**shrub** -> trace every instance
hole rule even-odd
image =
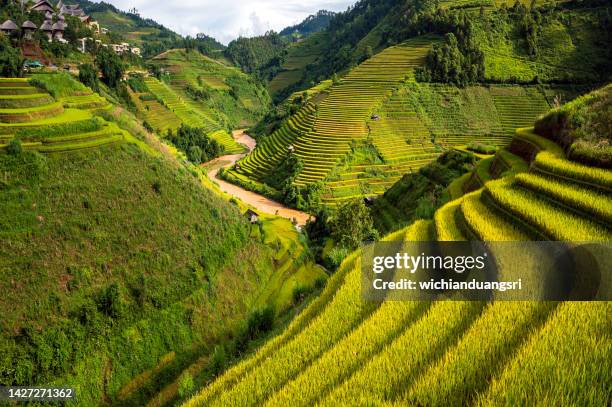
[[[187,152],[187,156],[189,160],[190,161],[197,165],[201,163],[202,161],[202,151],[200,147],[193,145],[191,146],[190,146]]]
[[[98,75],[98,71],[93,65],[89,64],[81,64],[79,67],[79,81],[93,90],[99,93]]]
[[[227,357],[225,347],[221,345],[215,347],[213,354],[211,357],[209,366],[211,375],[216,376],[224,370],[227,362]]]
[[[309,294],[313,292],[314,288],[309,286],[301,285],[297,285],[299,286],[294,287],[292,294],[292,302],[295,306],[296,305],[300,304]]]
[[[470,143],[466,146],[468,150],[473,151],[477,153],[491,155],[489,154],[493,154],[497,151],[497,147],[495,146],[485,144],[477,143]]]
[[[0,35],[0,76],[5,77],[16,77],[21,76],[21,68],[23,64],[23,58],[17,48],[12,47],[11,43],[4,35]]]
[[[6,148],[8,154],[13,155],[18,155],[22,153],[23,152],[23,148],[20,140],[15,138],[11,140],[8,144]]]
[[[121,291],[117,282],[113,282],[104,290],[98,301],[98,309],[105,314],[111,318],[116,319],[120,318],[122,316],[124,309],[124,305],[121,298]]]
[[[370,211],[365,205],[362,199],[354,199],[343,204],[339,209],[336,215],[331,222],[331,229],[332,237],[342,246],[352,249],[357,247],[365,240],[371,238],[375,231]]]
[[[255,339],[266,333],[272,329],[274,322],[275,315],[274,310],[272,306],[268,306],[260,310],[256,310],[251,313],[247,321],[247,329],[250,339]]]
[[[193,377],[187,372],[181,376],[179,383],[178,389],[178,393],[179,397],[183,398],[189,395],[190,395],[194,388],[194,384]]]

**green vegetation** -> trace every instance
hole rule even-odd
[[[610,313],[610,303],[584,302],[488,302],[439,301],[434,303],[390,301],[376,303],[361,300],[361,255],[359,249],[346,258],[319,298],[281,334],[264,345],[257,353],[230,369],[189,401],[186,406],[246,405],[287,405],[437,405],[526,403],[605,404],[609,397],[608,386],[610,365],[609,320],[603,316]],[[490,241],[519,240],[608,241],[612,239],[609,179],[610,171],[567,161],[560,146],[527,130],[521,130],[508,148],[514,155],[501,148],[494,157],[480,161],[471,173],[482,181],[475,191],[459,197],[435,212],[433,221],[420,220],[382,240],[399,241],[480,239]],[[522,268],[536,274],[549,260],[544,253],[521,253]],[[541,175],[537,161],[554,157],[556,167],[574,169]],[[510,263],[516,263],[516,253],[496,258],[502,276]],[[520,162],[524,156],[532,166]],[[591,184],[586,187],[585,176]]]
[[[280,61],[287,41],[278,34],[271,31],[262,36],[249,38],[243,37],[237,39],[231,42],[225,51],[226,56],[244,71],[248,73],[255,73],[258,69],[267,68],[272,65],[280,65]]]
[[[21,75],[22,71],[23,59],[19,51],[13,47],[9,39],[2,34],[0,37],[0,77],[17,77]]]
[[[287,102],[255,130],[269,129],[269,135],[259,137],[258,147],[240,162],[240,166],[234,173],[258,183],[265,183],[268,175],[273,173],[288,150],[294,151],[304,162],[304,168],[295,181],[296,186],[302,188],[322,182],[321,200],[323,204],[331,206],[355,197],[369,197],[382,194],[407,173],[413,173],[434,160],[447,149],[471,147],[482,153],[494,153],[496,148],[508,146],[516,128],[528,126],[541,114],[549,109],[550,95],[566,95],[574,88],[566,86],[524,86],[508,85],[468,86],[461,88],[438,84],[418,83],[414,82],[414,69],[423,64],[425,55],[437,38],[422,37],[385,50],[354,69],[343,79],[311,97],[296,94],[292,102]],[[296,110],[294,114],[285,119],[287,112]]]
[[[270,99],[265,89],[254,81],[250,76],[246,75],[236,68],[226,66],[197,52],[180,50],[173,50],[157,56],[151,61],[169,74],[163,76],[163,80],[167,82],[170,88],[192,108],[212,122],[216,123],[216,129],[223,129],[227,130],[247,127],[253,124],[262,117],[269,107]],[[157,90],[150,87],[155,96],[161,97]],[[172,108],[171,103],[167,103],[168,107]]]
[[[568,151],[568,157],[573,161],[605,168],[612,168],[612,125],[609,120],[612,113],[612,84],[597,91],[576,99],[552,111],[537,121],[535,125],[535,132],[556,142]]]
[[[223,154],[223,147],[217,141],[206,136],[202,129],[182,125],[174,134],[170,129],[166,138],[178,148],[183,151],[191,162],[197,165],[201,163],[206,162]]]
[[[446,189],[453,180],[472,170],[476,159],[471,154],[455,151],[449,151],[441,156],[435,161],[421,168],[418,172],[406,174],[380,197],[375,200],[372,207],[372,217],[377,230],[383,235],[393,231],[413,222],[417,219],[431,219],[435,211],[451,199]]]

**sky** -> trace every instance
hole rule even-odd
[[[142,17],[152,19],[181,34],[194,36],[199,33],[204,33],[213,37],[225,44],[240,36],[252,36],[262,34],[269,30],[279,31],[286,27],[298,23],[311,14],[315,14],[318,10],[343,11],[357,0],[177,0],[106,0],[120,9],[125,11],[135,7]]]

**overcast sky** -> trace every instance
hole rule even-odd
[[[177,0],[104,0],[125,11],[134,7],[138,10],[142,17],[150,18],[181,34],[194,36],[198,33],[204,33],[212,36],[225,44],[241,35],[246,36],[259,35],[270,29],[277,31],[301,21],[309,15],[313,14],[322,9],[333,11],[343,11],[357,0]]]

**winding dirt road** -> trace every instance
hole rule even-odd
[[[231,166],[246,154],[223,155],[205,165],[213,167],[207,172],[209,178],[215,180],[223,191],[231,195],[252,206],[257,210],[270,214],[274,214],[289,219],[296,219],[299,226],[303,226],[311,216],[307,213],[286,207],[282,204],[254,192],[246,190],[238,186],[225,181],[217,177],[220,168],[226,168]],[[256,141],[242,130],[232,132],[234,139],[239,143],[244,145],[248,148],[249,152],[254,149],[256,145]]]

